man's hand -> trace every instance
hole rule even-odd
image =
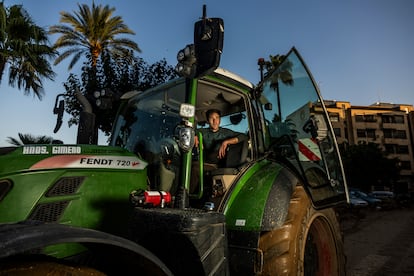
[[[195,136],[194,139],[194,146],[197,147],[199,146],[199,141],[198,136]]]
[[[228,144],[226,139],[225,141],[223,141],[219,149],[218,154],[218,159],[220,159],[224,158],[224,157],[226,153],[226,151]]]
[[[220,159],[224,158],[227,150],[228,145],[234,144],[238,143],[238,139],[239,138],[235,137],[223,141],[219,149],[218,154],[218,159]]]

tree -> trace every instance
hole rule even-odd
[[[0,3],[0,82],[7,67],[8,67],[9,75],[9,85],[13,87],[17,85],[18,89],[24,88],[25,94],[29,94],[32,89],[34,95],[41,99],[44,94],[42,80],[46,78],[53,80],[55,74],[51,68],[49,60],[55,57],[56,53],[48,44],[47,32],[33,22],[29,14],[25,11],[21,5],[14,5],[8,8],[5,7],[3,2]]]
[[[293,80],[291,72],[292,70],[293,65],[291,61],[287,60],[285,55],[275,55],[277,56],[270,55],[269,57],[269,61],[265,61],[265,67],[267,71],[266,75],[271,74],[272,76],[271,75],[272,80],[271,85],[272,88],[276,88],[279,81],[279,79],[283,83],[287,85],[293,85]]]
[[[26,134],[18,133],[19,139],[18,139],[11,137],[7,137],[7,142],[15,146],[20,146],[30,144],[55,144],[62,143],[61,141],[57,140],[55,140],[51,137],[43,135],[41,136],[34,136],[30,134]]]
[[[54,64],[58,64],[63,60],[72,55],[74,55],[68,67],[70,71],[83,54],[89,61],[92,68],[96,68],[99,59],[102,55],[107,54],[114,60],[132,60],[134,51],[140,52],[138,44],[126,38],[117,38],[118,35],[127,34],[136,34],[126,26],[120,16],[111,16],[116,8],[110,8],[107,4],[106,6],[96,5],[93,1],[91,10],[87,4],[78,4],[79,11],[72,14],[63,11],[61,13],[60,25],[51,26],[49,30],[49,34],[61,34],[54,45],[55,49],[65,48],[64,52],[59,55]]]
[[[399,179],[399,168],[398,164],[399,162],[398,158],[388,158],[385,152],[381,150],[378,144],[372,143],[362,143],[355,145],[349,145],[344,143],[340,145],[341,155],[343,160],[345,175],[346,173],[347,180],[350,186],[359,188],[365,191],[370,191],[372,186],[386,186],[390,187]]]
[[[163,59],[150,65],[141,58],[133,58],[134,63],[118,61],[113,61],[110,57],[106,55],[103,60],[99,59],[95,70],[86,63],[82,68],[82,72],[80,80],[74,73],[70,75],[64,85],[66,91],[65,96],[65,100],[66,104],[65,111],[72,115],[68,122],[69,126],[78,124],[80,112],[82,108],[75,96],[75,92],[79,89],[85,96],[92,105],[96,118],[95,125],[108,136],[110,134],[119,104],[119,98],[125,93],[134,90],[143,91],[179,76],[171,65],[168,65],[165,59]],[[110,108],[103,108],[95,103],[97,99],[92,94],[86,91],[101,91],[104,90],[111,92],[104,96],[110,101]]]
[[[292,86],[294,81],[291,73],[293,65],[292,62],[287,59],[285,55],[278,55],[274,56],[270,55],[269,57],[270,61],[265,61],[265,67],[267,71],[266,76],[271,75],[271,80],[270,87],[274,89],[276,92],[278,108],[278,112],[277,116],[282,119],[282,114],[280,100],[279,82],[281,81],[283,84]]]

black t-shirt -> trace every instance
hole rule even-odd
[[[206,162],[211,163],[218,163],[218,151],[220,147],[222,142],[227,139],[237,137],[240,142],[246,137],[242,133],[236,132],[229,129],[220,127],[218,131],[214,132],[209,128],[204,128],[198,129],[198,132],[201,132],[202,134],[204,150],[205,157],[204,158]]]

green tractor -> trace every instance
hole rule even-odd
[[[35,274],[54,273],[112,275],[126,274],[155,275],[345,275],[345,260],[342,236],[334,207],[347,202],[348,198],[343,168],[336,141],[323,100],[315,82],[297,50],[292,48],[278,65],[265,72],[261,63],[262,80],[256,86],[237,75],[218,67],[223,41],[223,21],[218,18],[206,18],[204,11],[203,19],[195,23],[195,40],[178,54],[179,63],[177,67],[182,77],[143,92],[132,91],[123,95],[109,146],[86,145],[31,145],[0,149],[0,273],[10,274],[24,272]],[[203,136],[199,130],[207,126],[206,112],[213,109],[221,111],[221,125],[243,135],[245,139],[228,146],[225,156],[214,169],[206,169],[206,151],[203,147]]]

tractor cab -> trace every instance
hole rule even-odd
[[[187,173],[186,165],[191,167],[190,162],[195,163],[199,160],[204,160],[202,147],[196,149],[193,145],[195,134],[199,129],[207,127],[206,118],[206,112],[210,109],[221,110],[221,126],[242,134],[246,137],[241,144],[230,147],[224,159],[219,162],[218,170],[212,174],[223,174],[235,176],[241,165],[245,164],[252,159],[254,151],[251,145],[252,134],[249,116],[251,112],[250,95],[253,85],[228,71],[218,68],[211,75],[195,80],[194,90],[187,93],[189,82],[184,78],[179,79],[145,92],[132,92],[124,96],[125,106],[121,111],[116,122],[112,138],[112,145],[120,146],[135,153],[148,162],[148,175],[149,185],[151,189],[168,191],[174,194],[186,180],[186,175],[192,173],[190,168]],[[184,118],[179,114],[183,104],[191,101],[188,97],[191,93],[194,98],[194,115],[190,118]],[[200,190],[190,197],[203,197],[202,185]],[[200,162],[201,170],[201,181],[203,181],[203,162]],[[190,140],[191,146],[186,145],[185,136]],[[243,81],[237,83],[237,79]]]
[[[196,173],[200,184],[198,190],[189,194],[190,198],[203,198],[210,201],[212,196],[223,196],[237,182],[258,162],[268,160],[282,164],[300,176],[308,193],[316,207],[325,207],[347,200],[344,175],[335,138],[322,100],[311,76],[297,51],[293,48],[278,68],[264,76],[263,81],[256,86],[237,75],[220,68],[202,77],[193,79],[181,78],[144,92],[132,92],[123,96],[125,104],[119,115],[113,132],[112,145],[126,148],[148,162],[148,182],[150,189],[168,191],[175,195],[182,187],[188,194],[190,190],[192,175]],[[245,137],[239,144],[229,146],[225,158],[217,161],[217,168],[207,171],[203,165],[210,158],[202,147],[194,147],[194,140],[201,128],[208,127],[206,113],[212,109],[220,110],[221,116],[221,126],[241,134]],[[190,115],[183,115],[183,109],[192,109]],[[200,167],[194,171],[194,164]],[[281,74],[289,77],[280,78]],[[203,137],[197,137],[201,142]]]

